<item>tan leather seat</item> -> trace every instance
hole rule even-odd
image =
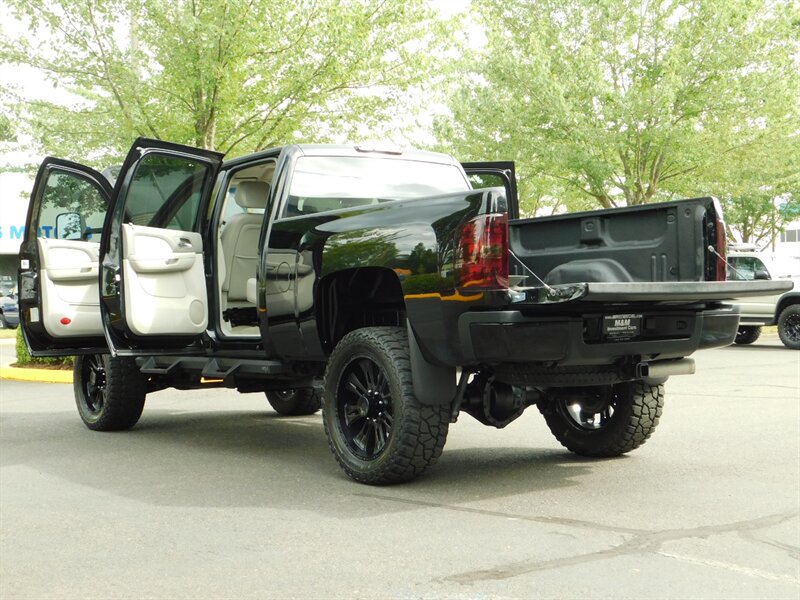
[[[223,229],[220,238],[225,267],[225,278],[222,289],[226,294],[228,303],[247,301],[247,280],[256,276],[259,259],[258,242],[262,223],[264,218],[264,214],[239,213],[231,217]],[[270,185],[261,181],[242,181],[237,184],[235,195],[236,204],[244,208],[266,208]]]

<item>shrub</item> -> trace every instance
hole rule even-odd
[[[41,367],[72,368],[73,362],[73,357],[69,356],[61,357],[32,357],[29,352],[24,340],[22,333],[22,328],[18,326],[16,334],[16,347],[17,365],[27,367]]]

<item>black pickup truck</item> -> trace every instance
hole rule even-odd
[[[519,219],[513,163],[460,164],[444,154],[363,147],[292,145],[226,161],[217,153],[141,138],[135,142],[114,182],[88,167],[53,158],[43,161],[33,190],[19,265],[19,304],[25,340],[34,356],[75,355],[74,390],[80,417],[93,430],[128,429],[139,420],[147,393],[166,388],[230,387],[243,392],[263,392],[274,409],[282,415],[312,414],[322,408],[325,430],[335,458],[350,478],[375,485],[409,480],[437,461],[450,425],[463,412],[499,429],[536,404],[556,438],[569,450],[586,456],[616,456],[642,445],[659,422],[667,377],[694,372],[693,351],[731,344],[737,332],[738,314],[723,299],[783,290],[783,282],[726,282],[724,226],[718,203],[710,198],[534,219]]]

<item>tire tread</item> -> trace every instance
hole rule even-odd
[[[340,355],[348,353],[352,345],[366,343],[381,351],[394,365],[405,404],[405,418],[395,421],[392,434],[398,441],[392,452],[378,469],[367,472],[355,470],[341,457],[332,438],[330,429],[338,425],[329,422],[328,411],[324,411],[324,423],[330,449],[342,469],[352,478],[358,482],[375,485],[391,484],[411,480],[436,463],[442,452],[449,428],[449,407],[445,405],[433,406],[423,405],[414,397],[407,334],[404,329],[393,327],[371,327],[356,330],[343,337],[331,355],[325,375],[326,385],[325,402],[334,402],[327,384],[336,375],[331,372],[331,365],[337,365]]]
[[[276,392],[267,391],[266,394],[267,399],[272,408],[281,416],[305,416],[314,414],[320,410],[322,402],[322,395],[320,391],[314,388],[301,388],[293,391],[295,391],[295,395],[289,399],[280,397]]]
[[[84,356],[76,356],[74,363],[74,390],[80,416],[88,428],[95,431],[118,431],[132,428],[138,421],[142,414],[146,396],[146,382],[132,358],[102,355],[106,374],[106,397],[102,412],[97,419],[86,418],[81,405],[83,392],[81,378]]]
[[[759,326],[740,326],[735,338],[735,344],[740,345],[746,345],[751,344],[758,340],[762,332],[762,328]]]
[[[609,431],[587,432],[581,431],[565,422],[565,417],[552,404],[558,400],[553,399],[540,405],[539,409],[554,437],[567,449],[576,454],[589,457],[613,457],[633,451],[645,443],[655,431],[663,411],[664,395],[664,385],[650,385],[640,380],[626,384],[632,386],[630,407],[619,407],[621,422],[609,425]]]

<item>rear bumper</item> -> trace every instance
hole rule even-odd
[[[700,349],[726,346],[733,343],[739,324],[739,309],[733,305],[696,312],[684,310],[658,311],[644,311],[642,331],[638,338],[620,341],[608,341],[593,332],[595,320],[604,315],[597,313],[566,317],[557,316],[553,317],[526,316],[520,311],[465,312],[458,319],[459,340],[468,362],[496,364],[511,363],[547,363],[565,366],[612,364],[626,357],[637,357],[665,359],[685,357]]]

